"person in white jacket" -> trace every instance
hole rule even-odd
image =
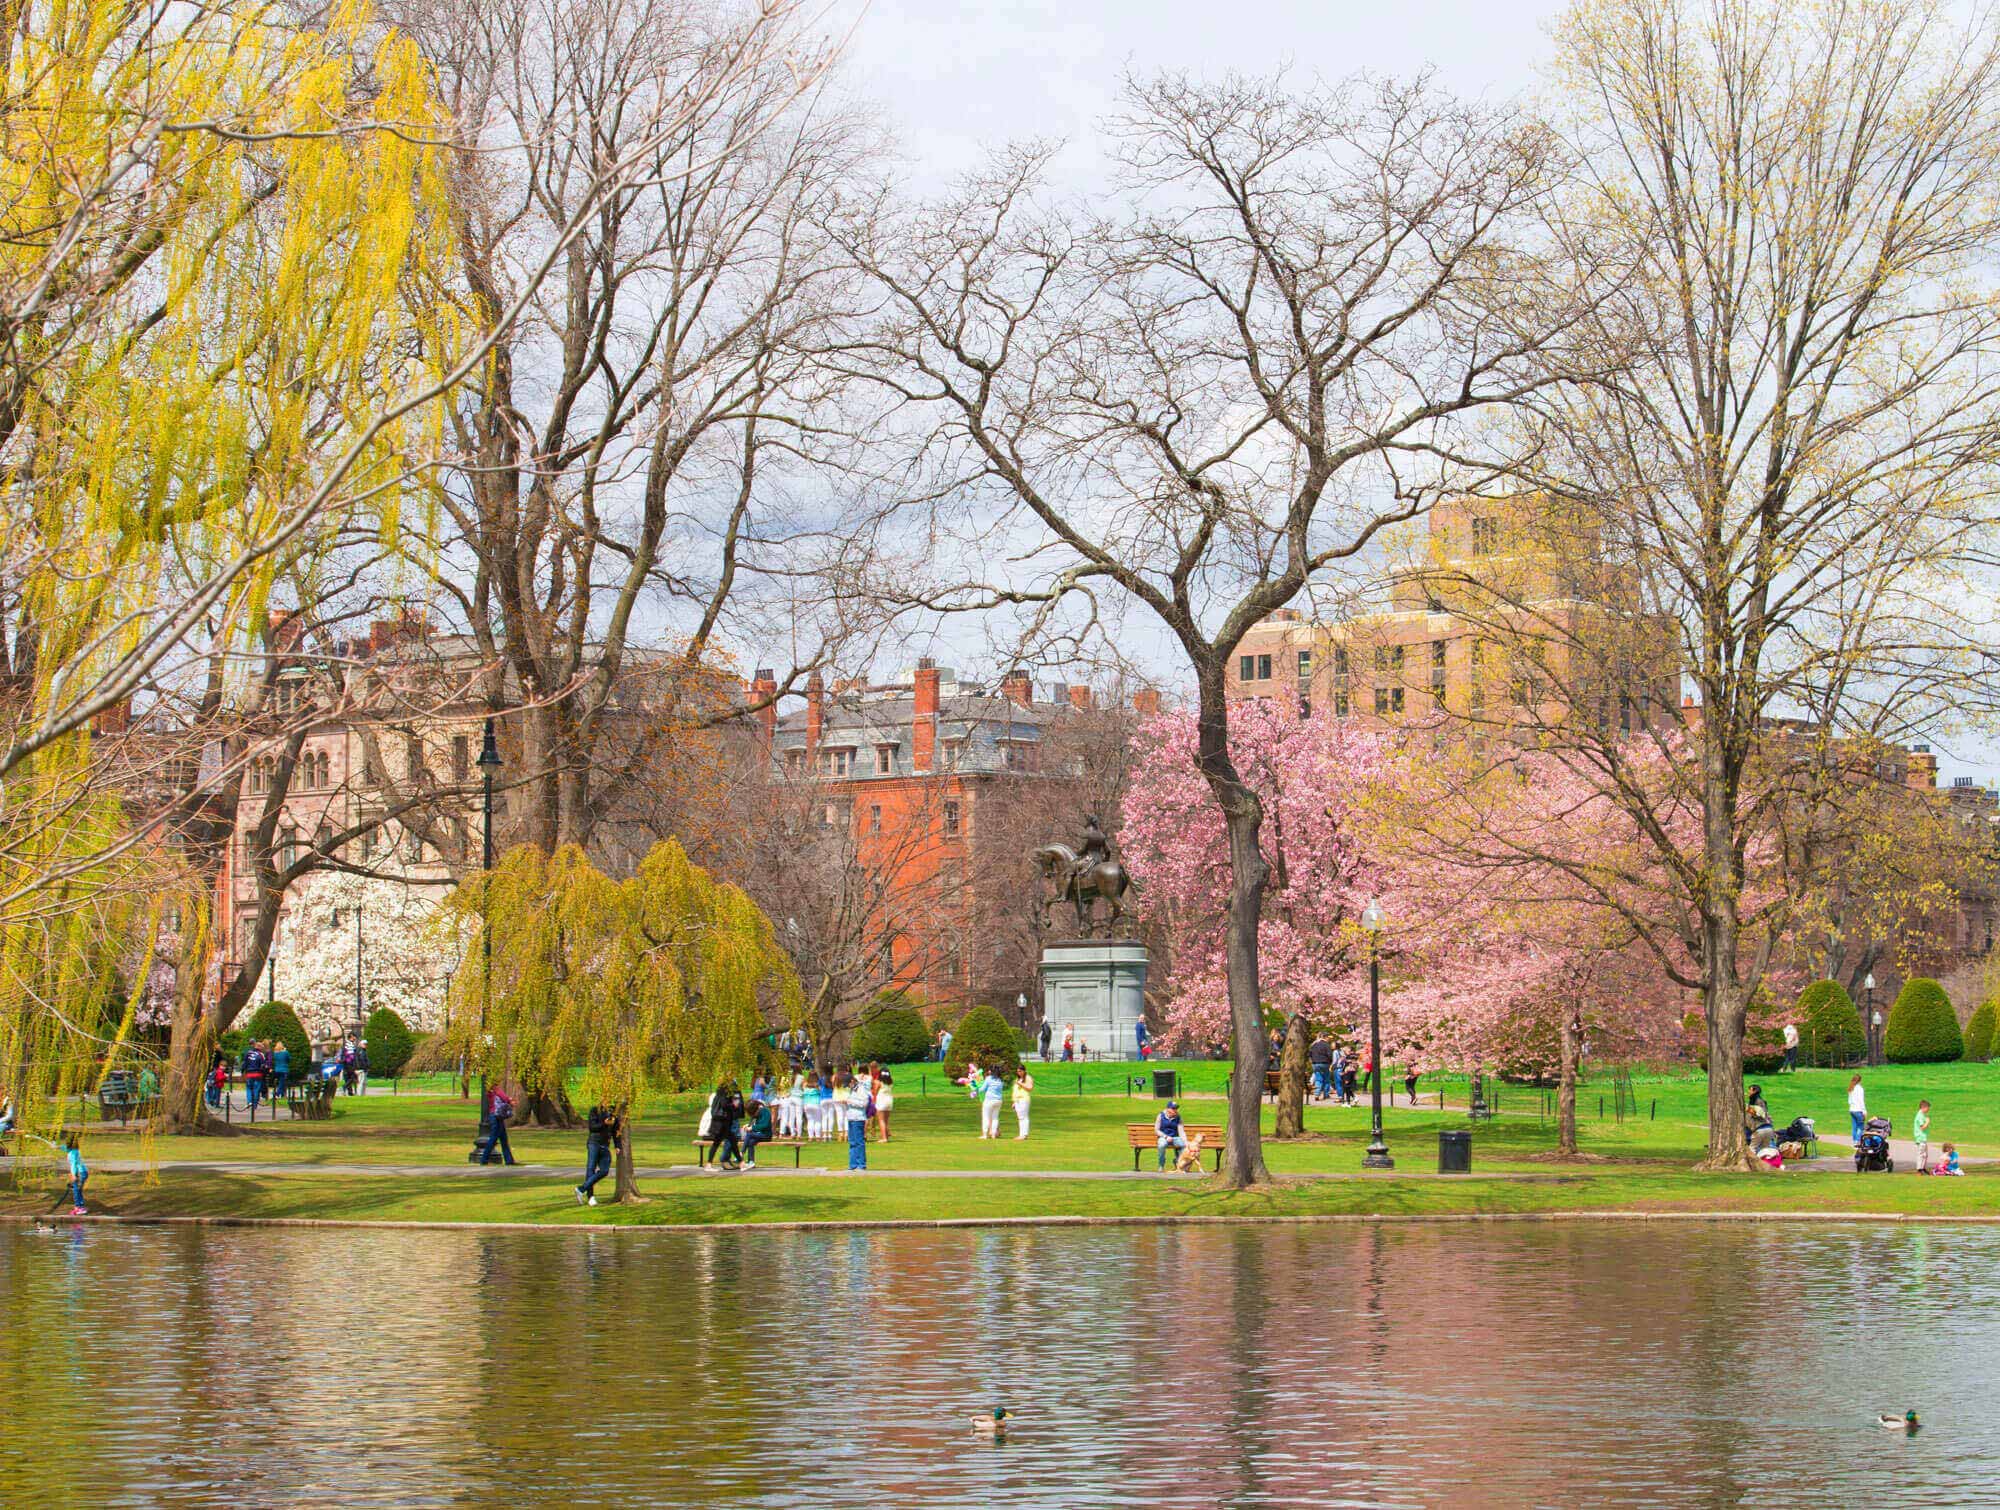
[[[1867,1116],[1866,1104],[1861,1075],[1856,1073],[1850,1083],[1848,1098],[1852,1129],[1852,1139],[1857,1145],[1862,1134]]]

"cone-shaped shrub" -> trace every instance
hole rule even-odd
[[[1021,1067],[1014,1031],[996,1009],[982,1005],[969,1010],[953,1030],[953,1039],[945,1065],[947,1077],[955,1080],[964,1074],[969,1061],[975,1061],[984,1069],[999,1069],[1005,1078],[1019,1077]]]
[[[1893,1004],[1887,1021],[1884,1046],[1887,1059],[1892,1063],[1932,1063],[1956,1061],[1962,1057],[1964,1045],[1954,1009],[1943,987],[1936,980],[1917,978],[1906,982]]]
[[[1845,1066],[1860,1058],[1866,1051],[1866,1036],[1859,1012],[1845,988],[1833,979],[1811,982],[1801,993],[1796,1008],[1802,1062],[1818,1066]]]
[[[1964,1060],[1986,1063],[1991,1058],[1996,1021],[1996,1003],[1990,998],[1976,1009],[1965,1030]]]

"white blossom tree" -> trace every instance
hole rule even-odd
[[[297,886],[286,904],[270,957],[275,980],[265,988],[291,1005],[314,1040],[337,1036],[380,1007],[393,1010],[416,1032],[434,1032],[446,1026],[446,989],[463,953],[463,944],[440,911],[446,888],[394,878],[331,871],[315,873]],[[357,959],[359,963],[360,1006],[357,1011]],[[361,914],[358,947],[355,909]]]

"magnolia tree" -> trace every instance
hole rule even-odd
[[[446,888],[400,878],[329,871],[314,874],[297,887],[284,910],[270,957],[268,991],[292,1004],[307,1032],[316,1040],[333,1037],[362,1022],[376,1009],[391,1008],[417,1032],[435,1032],[446,1027],[448,987],[464,950],[459,926],[443,912]]]
[[[1630,1051],[1671,1041],[1676,991],[1620,916],[1561,868],[1519,859],[1522,840],[1552,825],[1566,829],[1573,857],[1610,881],[1637,848],[1620,813],[1608,804],[1579,805],[1575,789],[1510,770],[1485,784],[1481,804],[1427,811],[1467,787],[1435,778],[1436,755],[1325,717],[1303,721],[1273,702],[1238,710],[1230,752],[1264,806],[1273,879],[1258,938],[1266,996],[1288,1015],[1276,1130],[1281,1137],[1301,1131],[1307,1039],[1311,1023],[1359,1034],[1368,1024],[1370,950],[1379,954],[1383,1051],[1415,1066],[1528,1060],[1558,1068],[1568,1111],[1562,1148],[1574,1152],[1574,1085],[1585,1040]],[[1177,970],[1165,1037],[1169,1044],[1214,1044],[1227,1036],[1230,1022],[1225,975],[1229,880],[1215,863],[1223,827],[1189,758],[1197,735],[1191,718],[1171,714],[1152,725],[1125,810],[1124,844],[1148,880],[1143,906],[1170,936]],[[1372,937],[1360,923],[1370,898],[1381,908],[1382,926]]]

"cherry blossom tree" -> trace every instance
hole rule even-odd
[[[379,1008],[391,1008],[416,1032],[436,1032],[446,1027],[447,987],[464,951],[456,926],[440,911],[446,889],[393,876],[367,876],[341,871],[323,871],[301,882],[287,901],[270,955],[271,991],[291,1005],[315,1041],[339,1035]],[[361,918],[357,946],[356,908]],[[357,954],[360,998],[357,1005]]]

